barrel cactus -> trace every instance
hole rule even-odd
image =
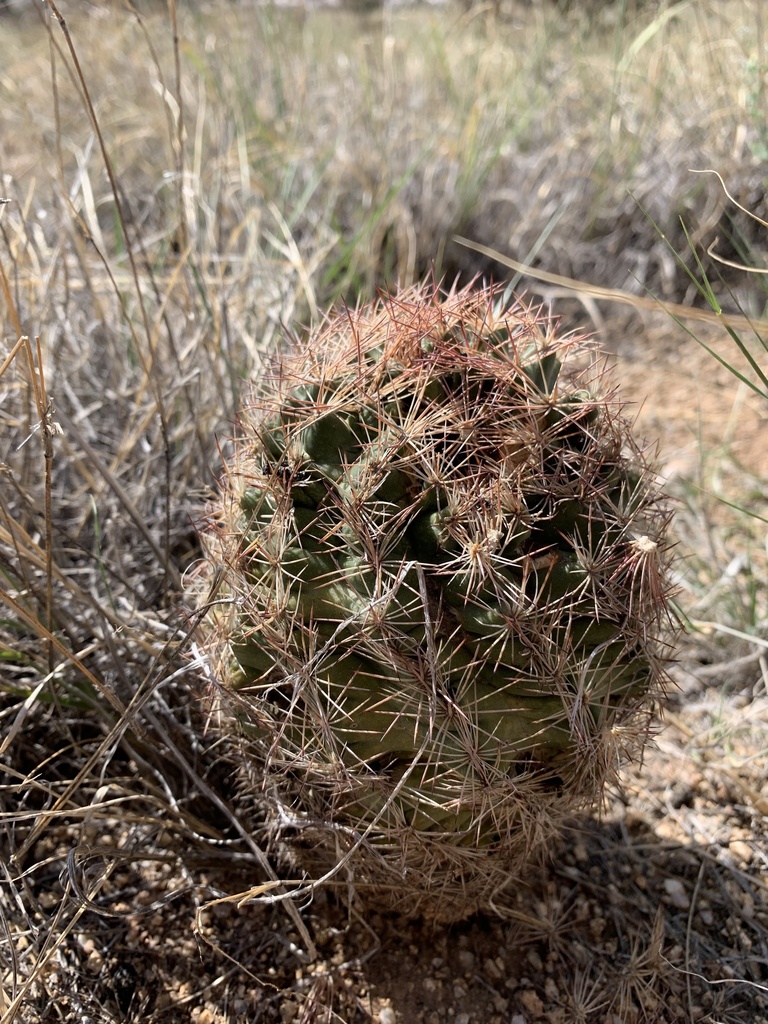
[[[625,754],[638,749],[663,685],[668,599],[667,506],[585,339],[557,334],[556,326],[535,310],[505,303],[495,288],[443,292],[429,284],[330,318],[304,341],[287,342],[242,412],[241,429],[218,502],[212,554],[223,568],[228,599],[218,602],[211,642],[229,711],[227,721],[243,735],[243,756],[255,771],[269,819],[309,879],[334,879],[380,907],[453,921],[480,909],[500,906],[569,816],[595,803]]]

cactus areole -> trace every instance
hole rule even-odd
[[[425,285],[333,317],[301,343],[287,343],[242,413],[241,434],[224,483],[215,542],[225,568],[229,597],[214,633],[226,694],[273,823],[311,880],[322,877],[390,909],[450,920],[505,903],[520,878],[576,809],[596,804],[624,754],[637,750],[662,687],[667,600],[667,507],[584,338],[557,335],[556,326],[534,309],[504,305],[499,290],[445,292]]]

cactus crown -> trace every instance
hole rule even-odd
[[[557,336],[552,323],[520,305],[504,308],[495,289],[444,294],[425,286],[330,320],[304,343],[288,348],[243,415],[243,431],[224,491],[221,536],[233,598],[232,614],[219,633],[234,661],[223,671],[264,781],[299,838],[296,845],[325,869],[345,850],[356,852],[354,879],[390,904],[457,918],[484,904],[580,804],[593,802],[651,710],[662,679],[660,640],[667,613],[665,531],[668,514],[625,421],[583,355],[590,348],[582,338]]]

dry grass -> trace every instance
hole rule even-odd
[[[331,297],[363,295],[384,278],[409,283],[434,261],[446,272],[487,268],[451,240],[455,232],[568,276],[690,301],[689,285],[632,196],[683,249],[677,217],[683,212],[700,240],[722,233],[726,255],[747,242],[760,260],[760,234],[730,213],[716,180],[688,175],[688,167],[716,166],[744,205],[761,212],[765,134],[765,59],[757,0],[673,4],[667,12],[622,6],[556,17],[545,4],[484,10],[286,11],[220,2],[153,7],[60,1],[47,22],[35,7],[0,23],[0,197],[0,312],[4,342],[0,358],[0,816],[0,1020],[270,1021],[467,1020],[725,1021],[750,1024],[767,1018],[766,783],[765,531],[760,519],[729,518],[709,492],[765,510],[765,475],[746,478],[730,451],[701,449],[698,463],[675,478],[681,499],[681,602],[690,616],[715,624],[683,653],[669,725],[623,794],[610,797],[601,821],[580,824],[557,851],[552,870],[521,893],[518,917],[435,930],[388,919],[351,920],[323,893],[299,910],[259,901],[284,868],[233,798],[230,747],[207,718],[205,663],[193,655],[196,614],[182,594],[181,579],[199,554],[195,527],[206,491],[214,484],[243,386],[286,322],[313,318]],[[762,294],[751,278],[737,297],[761,313]],[[637,392],[653,372],[634,352]]]

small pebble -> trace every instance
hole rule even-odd
[[[587,862],[589,858],[588,852],[584,844],[580,842],[576,842],[572,848],[572,851],[574,858],[578,863],[583,864]]]
[[[751,846],[746,842],[739,840],[730,841],[729,848],[730,852],[735,859],[741,863],[748,864],[752,860],[754,852]]]
[[[545,982],[544,990],[548,1000],[551,1002],[556,1003],[560,1001],[560,996],[559,991],[555,982],[552,978],[547,978]]]
[[[687,910],[690,905],[690,898],[682,882],[678,879],[666,879],[664,882],[664,888],[669,902],[675,907],[682,910]]]
[[[499,980],[503,977],[502,968],[500,968],[497,961],[489,957],[484,960],[484,970],[487,977],[493,980]]]
[[[475,957],[473,953],[467,950],[461,949],[458,954],[458,958],[461,965],[465,972],[472,971],[474,967]]]
[[[539,1017],[543,1015],[544,1011],[544,1006],[538,994],[534,990],[531,989],[520,992],[518,997],[525,1010],[534,1017]]]
[[[280,1008],[280,1017],[283,1024],[291,1024],[295,1019],[298,1013],[298,1005],[292,1001],[286,1001]]]
[[[540,956],[536,950],[530,949],[527,955],[527,960],[530,966],[537,971],[541,971],[543,967],[543,962]]]

